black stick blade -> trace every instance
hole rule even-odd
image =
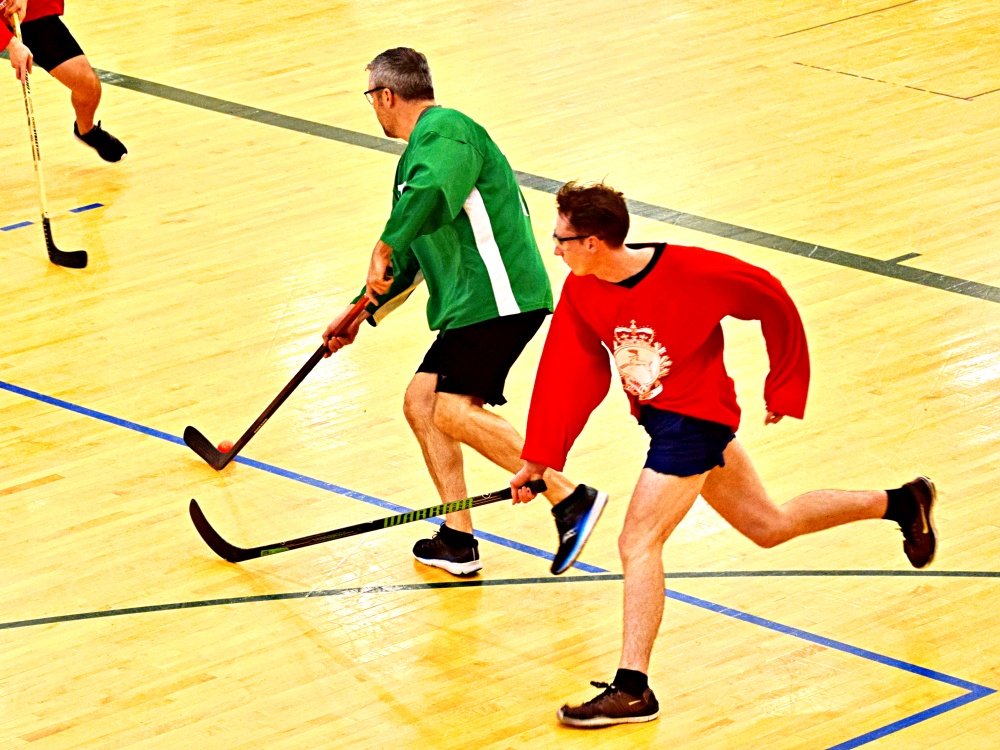
[[[56,247],[52,235],[49,217],[43,217],[43,227],[48,255],[50,260],[53,264],[68,268],[77,269],[81,269],[86,267],[88,263],[88,256],[86,252],[82,250],[74,251],[62,251]]]
[[[229,562],[235,563],[261,556],[259,550],[249,550],[237,547],[229,543],[220,536],[208,522],[195,499],[192,499],[188,509],[194,526],[206,544],[219,556]]]
[[[185,444],[214,469],[218,471],[228,464],[227,454],[220,451],[199,431],[195,428],[191,426],[187,426],[184,431],[183,438]]]

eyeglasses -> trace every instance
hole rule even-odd
[[[555,232],[552,235],[552,237],[556,242],[556,243],[561,245],[567,242],[578,240],[582,240],[587,239],[590,235],[586,235],[563,237],[558,236]]]
[[[369,103],[370,104],[374,105],[374,98],[373,94],[384,89],[390,88],[385,86],[379,86],[364,92],[364,94]]]

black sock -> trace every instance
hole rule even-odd
[[[889,520],[895,521],[902,526],[913,521],[917,513],[917,508],[911,491],[905,487],[887,490],[888,499],[887,508],[883,518]]]
[[[455,530],[445,524],[441,526],[443,539],[449,547],[477,547],[478,543],[475,539],[473,534]]]
[[[630,695],[641,698],[648,686],[648,679],[647,675],[639,671],[624,669],[618,669],[612,684],[619,689]]]

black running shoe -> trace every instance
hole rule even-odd
[[[107,162],[119,162],[128,154],[127,149],[117,138],[103,130],[100,122],[96,123],[91,130],[81,136],[76,122],[73,123],[74,136],[81,142],[96,150],[100,157]]]
[[[916,508],[913,520],[901,527],[904,537],[904,551],[913,567],[920,569],[930,564],[934,558],[936,550],[936,530],[933,517],[933,506],[936,499],[936,489],[932,481],[925,477],[921,476],[902,486],[908,489],[914,501]]]
[[[559,537],[559,546],[552,563],[551,572],[556,575],[563,573],[576,561],[595,526],[608,500],[607,494],[582,484],[577,486],[572,494],[552,508]]]
[[[456,576],[472,575],[482,568],[478,550],[478,541],[470,534],[455,531],[442,523],[432,539],[421,539],[414,544],[413,553],[416,559],[423,564],[440,568]]]
[[[654,694],[648,687],[640,697],[627,693],[608,683],[592,681],[591,684],[599,688],[604,688],[604,692],[582,705],[574,706],[565,705],[557,711],[557,718],[564,724],[579,727],[600,727],[626,723],[639,723],[655,720],[659,715],[659,706]]]

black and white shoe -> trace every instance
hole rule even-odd
[[[551,572],[556,575],[563,573],[576,561],[594,528],[608,500],[607,494],[582,484],[577,486],[572,494],[552,508],[559,537],[559,546],[552,563]]]
[[[578,706],[565,705],[557,711],[557,717],[560,722],[574,727],[600,727],[626,723],[639,723],[655,720],[659,715],[659,705],[652,691],[647,687],[642,696],[634,696],[618,688],[614,684],[592,681],[591,684],[599,688],[604,688],[604,692],[593,699]]]
[[[440,568],[456,576],[464,576],[473,574],[482,569],[478,548],[478,541],[470,534],[454,530],[442,523],[432,539],[421,539],[414,544],[413,553],[416,559],[423,564]]]
[[[119,162],[128,154],[127,149],[117,138],[102,129],[100,122],[96,123],[86,134],[81,135],[76,122],[73,123],[74,136],[82,143],[94,149],[102,159],[108,162]]]
[[[933,561],[936,551],[936,530],[933,517],[933,508],[936,498],[936,489],[932,481],[925,477],[921,476],[902,486],[912,495],[915,506],[912,520],[904,524],[900,524],[904,537],[904,551],[913,567],[920,569],[925,567]]]

